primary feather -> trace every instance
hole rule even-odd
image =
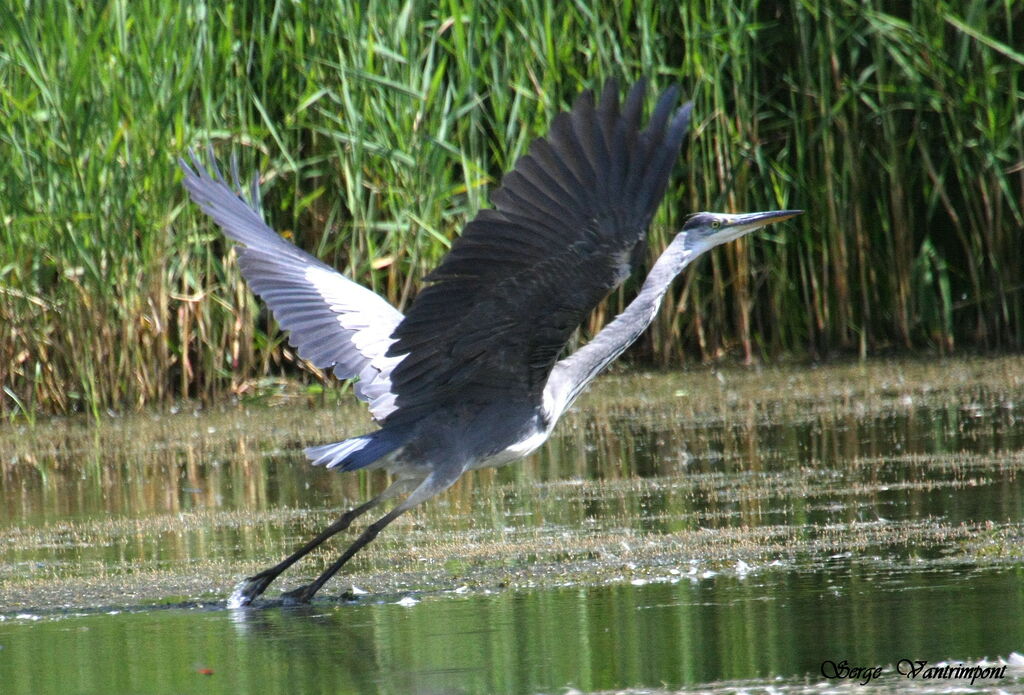
[[[490,198],[494,208],[480,211],[432,274],[393,333],[387,356],[401,357],[390,376],[396,407],[385,420],[385,426],[412,422],[440,407],[505,398],[538,403],[553,366],[572,333],[600,301],[628,275],[644,243],[647,228],[660,201],[689,123],[690,103],[676,109],[679,89],[673,86],[660,97],[646,129],[639,130],[644,82],[636,83],[620,110],[615,82],[609,81],[597,106],[592,91],[582,92],[570,112],[557,115],[548,136],[534,141]]]

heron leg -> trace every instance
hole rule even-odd
[[[381,518],[369,525],[332,565],[311,583],[282,594],[286,602],[305,603],[309,602],[325,583],[362,548],[373,540],[386,526],[403,513],[448,488],[458,479],[462,471],[456,471],[454,475],[450,472],[440,475],[435,471],[422,482],[410,495]]]
[[[243,580],[234,590],[227,604],[232,608],[248,605],[258,596],[263,593],[275,579],[292,565],[334,535],[348,528],[354,520],[387,499],[407,491],[418,480],[412,479],[401,479],[394,482],[382,492],[368,501],[347,511],[307,543],[276,565]]]

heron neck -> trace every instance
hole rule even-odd
[[[665,294],[674,279],[692,260],[695,256],[691,249],[687,249],[680,238],[680,243],[670,244],[654,264],[637,295],[624,311],[602,329],[590,342],[567,358],[557,363],[550,376],[545,391],[545,406],[552,424],[598,374],[635,342],[651,323],[656,315]]]
[[[672,282],[693,259],[696,255],[691,248],[687,248],[680,238],[679,243],[670,244],[661,254],[649,272],[636,298],[621,315],[625,315],[636,301],[648,296],[658,305]]]

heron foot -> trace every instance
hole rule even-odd
[[[239,608],[250,605],[253,600],[264,592],[277,575],[266,571],[245,579],[236,585],[227,602],[227,607],[231,609]]]
[[[309,603],[315,591],[311,583],[286,592],[282,592],[281,596],[282,600],[285,605],[296,605]]]

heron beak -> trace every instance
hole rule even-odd
[[[784,210],[780,211],[772,211],[730,215],[723,231],[727,229],[735,233],[736,237],[756,230],[769,224],[786,220],[802,214],[804,210]]]
[[[803,213],[803,210],[782,210],[739,214],[713,213],[722,223],[720,227],[709,235],[708,240],[715,246],[732,241],[769,224],[789,219]]]
[[[781,210],[738,214],[711,212],[703,212],[692,215],[686,224],[691,227],[688,231],[686,225],[679,236],[695,257],[714,247],[734,240],[774,222],[780,222],[802,214],[803,210]]]

